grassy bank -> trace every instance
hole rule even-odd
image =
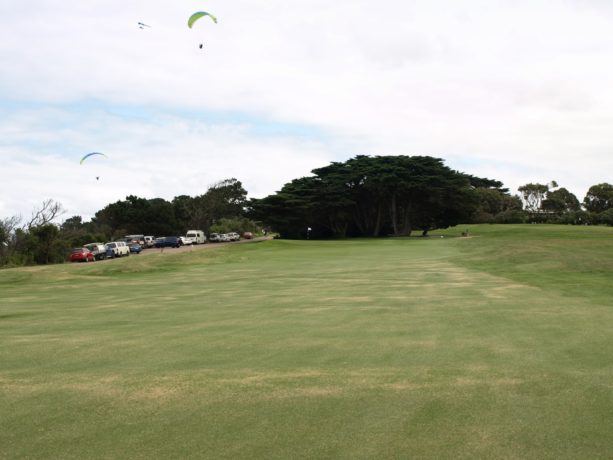
[[[607,458],[613,441],[613,396],[611,355],[613,230],[608,228],[528,226],[466,226],[472,238],[454,238],[464,227],[417,238],[325,242],[280,240],[177,254],[164,253],[99,263],[26,268],[0,271],[0,457],[111,458],[404,458]]]

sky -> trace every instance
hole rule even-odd
[[[500,180],[514,194],[523,183],[555,181],[582,200],[591,185],[613,180],[613,3],[608,0],[385,0],[373,1],[189,0],[87,0],[82,2],[53,0],[0,0],[0,218],[28,217],[48,198],[64,207],[63,219],[78,215],[87,220],[106,205],[132,195],[170,200],[177,195],[199,196],[215,183],[231,177],[240,180],[251,198],[272,194],[293,179],[309,175],[312,169],[359,155],[428,155],[443,159],[448,167],[477,176]],[[188,29],[187,18],[198,10],[216,15],[217,25],[206,16]],[[80,165],[82,155],[97,151],[107,155],[92,157]],[[139,21],[151,27],[138,28]]]

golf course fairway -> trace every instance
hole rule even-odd
[[[430,237],[313,241],[273,240],[177,253],[170,251],[103,262],[8,269],[0,271],[0,458],[209,458],[214,459],[519,458],[523,459],[612,458],[613,449],[613,228],[545,225],[473,225],[432,232]]]

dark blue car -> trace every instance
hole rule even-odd
[[[133,243],[128,243],[129,249],[131,253],[139,254],[142,250],[142,246],[138,243],[132,242]]]
[[[157,238],[155,242],[155,248],[173,247],[177,248],[180,247],[181,243],[179,238],[175,236],[171,236],[169,237]]]

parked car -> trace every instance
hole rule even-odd
[[[153,236],[144,236],[144,242],[143,249],[145,248],[149,248],[154,247],[155,243],[155,240]]]
[[[230,242],[231,240],[229,234],[225,234],[225,233],[220,235],[220,241],[223,242]]]
[[[170,236],[172,237],[164,237],[156,238],[155,246],[156,248],[173,247],[177,248],[181,246],[180,240],[179,238],[175,236]]]
[[[193,242],[193,244],[202,244],[206,243],[206,237],[203,231],[199,230],[188,230],[186,234],[186,237],[191,238]]]
[[[243,238],[246,239],[252,239],[253,237],[253,233],[251,232],[244,232],[243,234]]]
[[[232,232],[228,234],[228,235],[231,241],[238,241],[240,240],[240,236],[239,234],[235,232]]]
[[[180,236],[179,238],[181,246],[182,245],[191,245],[193,244],[193,240],[192,239],[188,237]]]
[[[99,243],[95,242],[97,243],[89,243],[84,245],[84,247],[88,249],[93,253],[96,260],[102,260],[106,259],[107,255],[107,249],[104,243]]]
[[[221,241],[220,236],[220,234],[216,233],[211,233],[209,237],[209,241],[212,242],[219,242]]]
[[[84,247],[78,248],[73,248],[72,252],[70,256],[70,262],[87,262],[96,260],[94,254],[88,249]]]
[[[145,236],[140,234],[136,234],[134,235],[126,235],[125,238],[125,242],[128,244],[134,242],[135,242],[141,245],[141,246],[144,245],[145,241],[145,239],[144,241]]]
[[[113,252],[115,257],[129,256],[130,255],[130,251],[128,245],[123,241],[117,241],[113,242],[110,242],[106,243],[107,248],[111,248]]]
[[[139,243],[131,242],[133,243],[128,243],[128,245],[130,253],[140,254],[141,250],[142,252],[142,247]]]

